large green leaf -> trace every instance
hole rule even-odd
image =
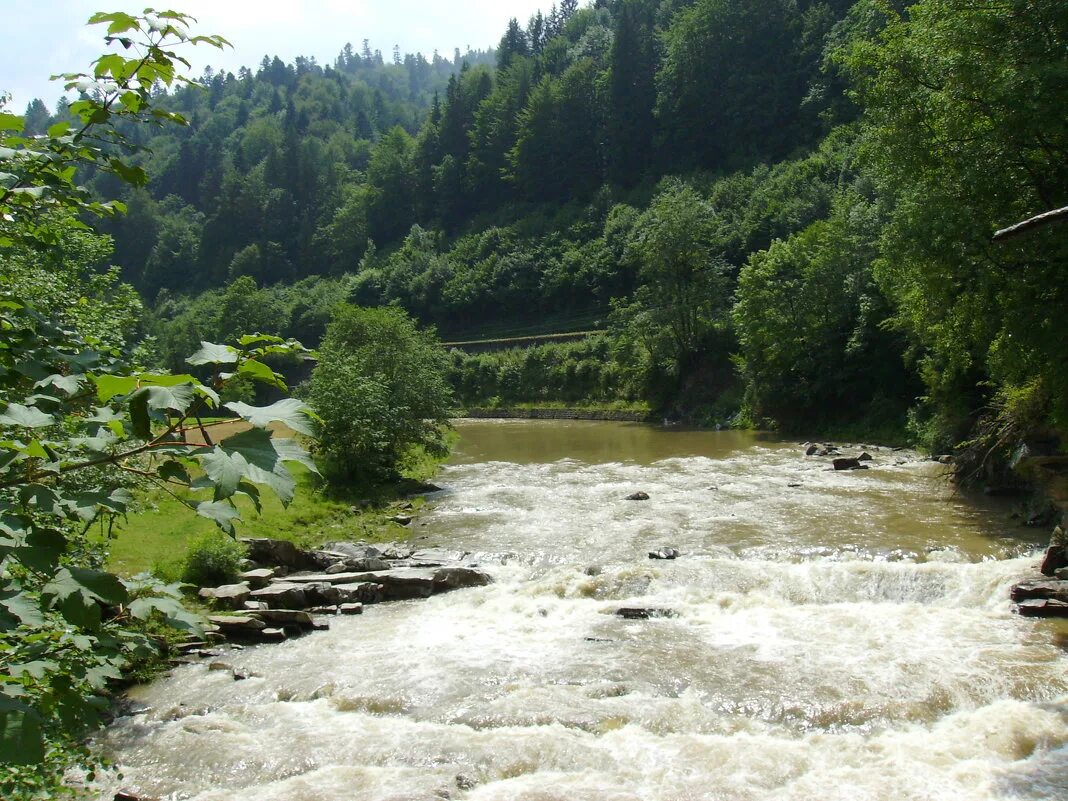
[[[229,346],[202,341],[200,349],[185,361],[192,366],[200,366],[210,364],[236,364],[240,355],[237,350]]]
[[[314,435],[314,429],[313,418],[307,405],[296,399],[288,398],[265,407],[256,407],[240,402],[226,403],[225,407],[233,411],[256,427],[263,428],[273,422],[283,423],[293,430],[310,436]]]
[[[0,425],[14,426],[30,428],[39,428],[54,425],[56,422],[54,418],[33,407],[29,407],[14,403],[9,403],[0,415]]]
[[[29,596],[20,591],[8,590],[0,593],[0,630],[8,630],[16,628],[18,625],[39,626],[43,625],[45,621],[38,603]]]
[[[8,698],[0,697],[0,764],[33,765],[41,763],[45,755],[40,716],[33,709],[19,702]]]
[[[283,463],[294,460],[278,450],[277,444],[265,429],[254,428],[227,438],[202,458],[204,469],[216,486],[216,498],[230,497],[237,492],[242,479],[269,486],[286,506],[292,501],[295,491],[295,481]],[[292,441],[284,440],[288,445]]]
[[[202,502],[196,506],[197,514],[214,522],[225,531],[231,534],[235,533],[234,521],[240,519],[240,512],[230,504],[224,501]]]
[[[128,394],[136,389],[138,385],[136,378],[131,376],[118,376],[106,374],[91,377],[97,387],[97,395],[100,403],[106,403],[116,396]]]
[[[127,590],[117,577],[109,573],[72,566],[59,570],[50,582],[42,589],[42,595],[51,606],[59,611],[68,622],[78,626],[93,628],[99,623],[101,613],[100,604],[115,605],[125,603],[128,599]]]
[[[84,377],[80,375],[65,375],[53,374],[35,383],[35,388],[41,388],[49,386],[55,387],[69,396],[73,395],[77,392],[84,381]]]
[[[288,389],[284,378],[265,364],[255,360],[247,360],[242,363],[238,369],[237,374],[246,376],[256,381],[270,385],[283,391]]]

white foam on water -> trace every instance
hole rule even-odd
[[[476,551],[496,583],[422,601],[369,607],[362,617],[332,619],[332,630],[290,642],[229,653],[225,660],[260,677],[240,682],[203,665],[189,666],[133,694],[145,710],[117,721],[100,740],[125,775],[101,785],[101,799],[123,785],[167,799],[299,801],[426,799],[672,801],[714,799],[726,801],[1063,801],[1068,798],[1068,671],[1055,626],[1013,616],[1007,590],[1035,567],[1030,543],[1003,531],[997,518],[954,497],[929,463],[885,464],[863,474],[837,474],[785,447],[762,444],[711,455],[593,464],[576,459],[527,463],[470,461],[448,467],[439,481],[448,488],[424,519],[436,544]],[[614,613],[623,605],[668,609],[676,616],[626,621]],[[646,552],[664,544],[684,551],[678,561],[650,561]],[[647,503],[622,500],[637,488],[651,494]]]

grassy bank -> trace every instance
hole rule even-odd
[[[399,513],[397,506],[418,483],[430,479],[442,461],[421,454],[411,460],[401,481],[375,486],[333,487],[304,467],[291,465],[297,484],[295,499],[287,508],[271,493],[262,494],[262,509],[258,514],[249,499],[242,497],[236,501],[243,517],[237,526],[240,537],[266,537],[291,541],[302,547],[314,547],[332,540],[361,540],[371,542],[388,542],[404,540],[414,531],[389,519]],[[137,509],[116,532],[109,545],[109,569],[122,575],[134,575],[148,570],[170,579],[177,578],[189,543],[200,535],[217,529],[213,522],[195,515],[182,501],[192,499],[192,492],[171,494],[154,488],[138,497]],[[423,498],[415,497],[411,501],[415,513],[424,503]]]

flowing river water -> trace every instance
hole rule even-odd
[[[333,619],[331,631],[229,654],[226,661],[260,676],[239,682],[204,665],[188,666],[134,693],[135,711],[111,726],[100,743],[125,775],[113,785],[135,788],[147,796],[204,801],[430,801],[447,798],[477,801],[732,801],[1068,799],[1068,628],[1014,616],[1008,598],[1010,585],[1035,571],[1038,538],[1008,519],[1007,510],[954,496],[940,465],[880,449],[869,471],[834,473],[825,459],[803,458],[798,445],[736,432],[687,432],[613,423],[481,421],[461,423],[457,453],[435,481],[444,487],[416,522],[417,543],[465,550],[496,579],[492,585],[417,601],[369,607],[361,617]],[[621,606],[671,608],[677,617],[626,621],[613,613]],[[652,561],[646,553],[662,545],[682,550],[677,561]],[[651,495],[645,503],[623,500],[638,489]]]

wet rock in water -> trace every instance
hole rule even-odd
[[[207,670],[211,672],[233,671],[233,666],[225,662],[218,661],[210,663]]]
[[[603,572],[603,567],[600,565],[592,565],[585,568],[584,574],[591,577],[595,577],[601,575]]]
[[[358,615],[363,613],[363,603],[347,603],[339,606],[338,611],[343,615]]]
[[[305,611],[295,610],[270,609],[252,613],[255,617],[267,623],[285,628],[306,629],[311,629],[314,621],[311,615]]]
[[[1049,580],[1047,581],[1030,581],[1021,583],[1013,587],[1011,591],[1011,599],[1016,602],[1035,599],[1050,599],[1068,602],[1068,581]]]
[[[650,499],[650,497],[645,491],[639,491],[625,497],[625,499],[631,501],[646,501]]]
[[[265,628],[260,633],[259,640],[263,642],[281,642],[287,640],[287,635],[284,629],[278,628]]]
[[[1060,618],[1068,618],[1068,602],[1058,600],[1042,599],[1033,599],[1020,602],[1016,608],[1020,616],[1049,618],[1053,617]]]
[[[787,484],[788,488],[800,488],[804,485],[802,483],[794,482],[795,483],[791,483]]]
[[[433,575],[434,592],[446,592],[451,590],[484,586],[491,584],[493,579],[487,574],[477,569],[466,567],[444,567],[436,570]]]
[[[342,594],[330,581],[315,581],[303,584],[304,593],[307,605],[311,606],[328,605],[336,605],[342,601]]]
[[[948,454],[933,456],[931,460],[944,465],[948,465],[952,464],[954,460],[954,456]]]
[[[260,678],[260,675],[252,671],[241,669],[234,669],[232,672],[233,681],[243,681],[255,678]]]
[[[860,454],[857,458],[859,462],[873,461],[873,457],[869,453],[865,451]]]
[[[389,518],[389,520],[401,526],[408,526],[412,523],[413,519],[410,515],[398,514]]]
[[[128,790],[119,790],[113,797],[113,801],[158,801],[155,797],[144,796]]]
[[[649,559],[660,560],[676,560],[681,554],[680,550],[673,548],[662,548],[648,553]]]
[[[274,569],[266,568],[247,570],[239,575],[239,579],[243,582],[247,583],[252,589],[259,589],[267,586],[277,573]]]
[[[413,551],[409,551],[408,557],[413,561],[425,563],[436,563],[431,566],[440,566],[452,562],[460,562],[470,555],[469,552],[444,549],[440,548],[426,548]]]
[[[464,774],[458,774],[455,778],[456,787],[461,790],[470,790],[477,786],[477,782],[474,778]]]
[[[303,586],[292,583],[276,583],[265,588],[252,591],[251,600],[265,602],[270,609],[303,609],[310,605],[306,597]]]
[[[1061,581],[1068,580],[1068,567],[1063,567],[1055,570],[1054,573],[1054,577]]]
[[[307,610],[310,614],[317,615],[336,615],[339,611],[339,606],[319,606],[315,607],[312,607]]]
[[[813,456],[818,454],[820,450],[819,446],[813,443],[805,443],[804,450],[805,456]]]
[[[222,635],[228,638],[259,640],[267,627],[263,621],[247,615],[245,616],[209,616],[208,621],[218,627]]]
[[[860,459],[846,458],[839,459],[835,459],[833,463],[835,470],[860,470],[862,466]]]
[[[616,610],[616,615],[625,619],[632,620],[640,620],[656,618],[671,618],[678,617],[678,613],[672,609],[664,608],[628,607],[624,607]]]
[[[311,626],[311,630],[316,631],[328,631],[330,628],[330,624],[326,621],[320,621],[318,620],[313,622]]]
[[[220,607],[230,609],[238,609],[248,600],[251,591],[249,587],[243,584],[227,585],[214,588],[202,588],[198,594],[201,599],[214,601]]]
[[[334,585],[340,594],[339,605],[356,603],[375,604],[381,602],[384,598],[384,585],[373,582],[359,582],[351,584]]]
[[[1068,567],[1068,546],[1065,542],[1065,532],[1058,526],[1053,531],[1050,544],[1045,553],[1039,571],[1046,576],[1054,576],[1058,570]]]

